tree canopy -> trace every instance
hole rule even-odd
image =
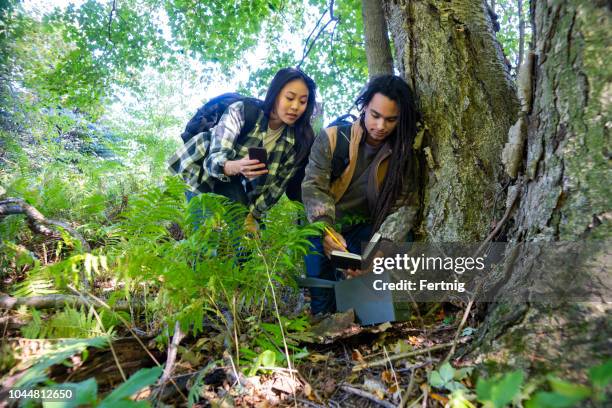
[[[23,4],[8,2],[3,9],[4,20],[3,35],[10,59],[3,62],[10,71],[18,71],[25,87],[36,89],[46,102],[93,113],[99,112],[118,87],[125,87],[137,92],[141,90],[143,67],[149,67],[161,72],[175,70],[184,65],[191,65],[202,81],[226,81],[238,72],[246,70],[250,73],[248,80],[240,86],[242,91],[261,97],[276,70],[285,66],[301,66],[317,83],[328,114],[338,114],[347,110],[359,87],[367,77],[359,1],[343,0],[329,4],[323,0],[299,1],[210,1],[174,0],[161,2],[142,0],[104,2],[96,0],[87,0],[79,5],[71,3],[66,7],[32,13],[25,10]],[[216,67],[215,74],[211,79],[201,66]],[[253,52],[266,54],[261,63],[253,62]]]

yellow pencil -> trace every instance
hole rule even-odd
[[[324,227],[325,230],[328,235],[330,235],[333,240],[346,252],[349,252],[347,248],[340,242],[328,227]]]

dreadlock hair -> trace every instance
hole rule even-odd
[[[365,120],[365,108],[370,102],[375,94],[379,93],[396,102],[399,110],[399,119],[396,128],[387,140],[392,150],[388,170],[375,206],[375,217],[373,231],[377,231],[381,226],[404,187],[405,180],[412,180],[415,173],[415,160],[413,146],[417,131],[417,126],[420,116],[416,108],[414,95],[408,84],[400,77],[393,75],[383,75],[374,78],[368,83],[354,103],[361,112],[360,119],[361,125],[366,133]]]

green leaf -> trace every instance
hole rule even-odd
[[[579,400],[574,399],[557,393],[551,392],[538,392],[535,396],[526,403],[526,408],[569,408],[574,406]]]
[[[589,377],[592,383],[596,387],[601,388],[605,387],[612,382],[612,358],[602,364],[589,369]]]
[[[443,388],[445,384],[445,382],[442,378],[439,372],[434,370],[430,374],[429,383],[432,387],[439,388]]]
[[[563,395],[567,397],[576,399],[581,400],[589,397],[592,391],[589,387],[579,384],[573,384],[553,376],[549,376],[548,379],[549,383],[551,386],[552,390],[559,394]]]
[[[502,408],[512,401],[520,391],[524,378],[524,373],[520,370],[505,374],[500,380],[492,379],[479,379],[476,388],[478,400],[482,402],[489,402],[496,408]]]
[[[492,392],[494,381],[492,380],[488,380],[483,378],[479,378],[477,382],[476,389],[478,400],[482,402],[491,401]]]
[[[511,402],[515,396],[519,393],[524,379],[524,375],[522,371],[516,371],[511,373],[505,374],[501,381],[497,385],[493,387],[492,398],[495,407],[502,407]]]
[[[98,389],[95,378],[88,378],[90,379],[77,383],[63,383],[46,388],[50,390],[66,390],[68,389],[72,391],[73,399],[54,402],[43,402],[43,407],[52,407],[71,408],[86,405],[96,405]]]
[[[472,373],[473,369],[473,367],[465,367],[455,371],[454,378],[454,379],[459,381],[465,378]]]
[[[449,364],[451,363],[446,362],[441,366],[439,370],[440,376],[443,382],[446,383],[450,382],[453,378],[455,373],[455,369]]]
[[[274,367],[276,363],[276,355],[273,351],[269,350],[266,350],[261,353],[261,365],[265,367]]]
[[[162,367],[154,367],[140,370],[131,376],[127,381],[122,384],[104,399],[100,406],[100,407],[105,406],[112,407],[121,400],[131,396],[143,388],[157,381],[162,371]]]

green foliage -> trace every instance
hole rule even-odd
[[[200,398],[200,392],[204,385],[204,378],[212,369],[216,367],[215,363],[209,363],[204,369],[199,372],[189,390],[187,401],[188,408],[192,408],[196,404]]]
[[[602,390],[610,384],[612,383],[612,359],[610,359],[600,365],[593,367],[589,370],[589,378],[591,382],[596,389]]]
[[[367,64],[363,40],[363,25],[360,0],[341,0],[334,3],[334,16],[339,20],[330,24],[317,38],[301,67],[308,74],[315,80],[327,120],[349,112],[360,89],[368,79]],[[309,3],[295,1],[287,3],[288,12],[281,15],[272,15],[263,26],[263,36],[270,49],[266,64],[251,73],[249,80],[243,88],[247,93],[263,96],[266,88],[276,71],[283,67],[297,65],[301,60],[303,50],[307,50],[311,43],[306,43],[308,34],[314,27],[320,16],[328,12],[309,40],[312,42],[322,26],[329,20],[329,1],[317,0]],[[297,52],[287,49],[285,38],[279,36],[287,27],[291,27],[289,31],[294,36],[300,36],[303,49]],[[308,28],[300,33],[295,27],[303,27]]]
[[[479,379],[476,388],[478,400],[484,403],[486,407],[502,408],[511,403],[516,397],[520,395],[521,388],[524,380],[524,373],[521,371],[514,371],[503,375],[503,376],[490,379]]]
[[[91,378],[87,380],[77,383],[63,383],[44,388],[50,390],[71,390],[74,399],[53,403],[53,406],[60,406],[64,408],[68,408],[79,407],[84,405],[101,408],[107,408],[124,407],[128,408],[149,407],[150,403],[147,401],[134,401],[129,398],[134,395],[140,390],[156,382],[162,371],[161,367],[140,369],[103,399],[99,402],[98,387],[95,378]]]
[[[466,388],[460,381],[467,377],[472,370],[468,368],[463,368],[456,371],[447,361],[437,370],[431,371],[429,375],[429,383],[432,387],[449,390],[450,391],[461,390],[465,390]]]
[[[90,307],[87,311],[84,307],[76,308],[67,306],[61,311],[56,312],[44,321],[41,318],[41,313],[34,309],[31,310],[32,320],[20,330],[25,338],[89,338],[104,335],[112,335],[113,326],[119,322],[114,312],[102,309],[99,313],[101,322],[98,321],[94,315],[94,310]]]
[[[120,404],[125,407],[124,402],[131,396],[146,386],[153,384],[160,377],[162,370],[160,366],[147,369],[142,369],[134,374],[125,382],[111,392],[102,402],[98,407],[114,407]],[[142,402],[140,406],[147,406],[149,405]]]
[[[590,385],[575,384],[563,380],[553,375],[546,376],[550,387],[551,391],[539,391],[526,403],[525,408],[559,408],[574,407],[581,402],[590,398],[596,401],[603,402],[607,400],[606,388],[612,381],[612,360],[608,360],[597,366],[593,367],[588,370]]]
[[[250,343],[254,346],[254,350],[243,346],[240,350],[243,367],[248,367],[248,376],[254,375],[263,367],[274,367],[278,364],[287,360],[284,348],[284,341],[286,341],[290,356],[292,362],[296,362],[308,356],[309,354],[306,348],[299,347],[299,343],[305,340],[312,340],[312,337],[307,330],[310,326],[306,316],[301,316],[291,319],[281,316],[280,320],[283,326],[285,336],[282,335],[280,325],[275,323],[263,323],[258,320],[256,316],[252,316],[244,320],[248,325],[247,335],[250,339]]]
[[[270,220],[262,230],[259,240],[249,238],[244,229],[243,222],[246,212],[245,208],[223,197],[207,194],[196,197],[186,207],[184,193],[185,185],[177,178],[166,178],[164,184],[134,197],[121,217],[122,221],[111,233],[115,238],[115,244],[106,247],[110,267],[125,284],[126,295],[133,296],[145,285],[158,294],[148,305],[149,312],[160,313],[172,328],[174,320],[179,320],[184,330],[192,330],[196,335],[201,329],[204,314],[208,309],[220,314],[224,304],[236,315],[253,313],[260,305],[269,304],[270,292],[267,288],[267,272],[271,274],[273,282],[286,285],[288,277],[297,272],[303,255],[307,251],[309,244],[307,237],[316,233],[316,228],[297,226],[294,221],[300,206],[287,201],[275,207],[269,214]],[[171,225],[177,225],[185,234],[184,239],[176,241],[171,234]],[[197,212],[207,214],[204,219],[198,221]]]
[[[504,54],[508,57],[514,73],[516,74],[518,66],[520,37],[519,32],[519,21],[518,4],[517,0],[498,0],[496,3],[496,12],[499,16],[499,21],[501,28],[497,33],[497,38],[500,42],[504,50]],[[531,29],[529,13],[529,0],[523,0],[522,5],[522,12],[525,32],[524,47],[525,57],[529,49],[529,44],[531,40]]]
[[[156,27],[159,22],[155,8],[151,2],[137,0],[113,3],[114,8],[113,12],[107,3],[101,3],[94,0],[88,0],[78,7],[71,4],[63,11],[57,10],[43,21],[43,28],[47,30],[53,29],[59,32],[67,50],[56,62],[51,70],[44,75],[43,79],[53,93],[61,97],[63,106],[84,108],[93,107],[99,104],[112,88],[112,83],[135,88],[138,84],[138,74],[143,62],[161,64],[164,60],[165,54],[170,50],[161,30]]]
[[[35,358],[34,364],[27,371],[14,385],[15,388],[32,388],[47,378],[46,374],[46,370],[54,365],[63,363],[67,359],[75,354],[83,352],[88,347],[102,348],[107,344],[108,336],[85,339],[69,339],[60,342],[50,349],[39,353]]]
[[[265,1],[261,0],[226,2],[221,1],[203,2],[190,0],[165,1],[164,5],[177,46],[190,53],[193,58],[199,57],[208,61],[220,62],[224,68],[228,68],[244,55],[245,50],[249,49],[257,44],[262,21],[269,17],[274,11],[280,9],[281,1]],[[229,37],[233,41],[226,41]]]
[[[329,6],[327,1],[273,1],[199,2],[191,0],[176,0],[157,3],[144,0],[132,0],[110,4],[96,0],[88,0],[77,6],[71,4],[64,8],[59,7],[38,19],[19,8],[12,10],[13,20],[5,43],[15,57],[13,63],[23,74],[19,79],[27,88],[35,90],[40,101],[47,106],[60,106],[79,109],[99,118],[118,87],[133,90],[141,99],[147,95],[143,83],[151,72],[142,68],[149,67],[158,72],[172,72],[191,66],[196,60],[216,68],[215,80],[221,82],[246,71],[251,74],[244,88],[254,96],[262,97],[273,74],[278,68],[297,65],[323,25],[319,25],[307,44],[307,38],[320,16]],[[363,41],[363,28],[360,2],[356,0],[335,1],[334,16],[338,19],[328,25],[314,43],[301,67],[317,81],[329,118],[347,112],[359,88],[368,79]],[[266,66],[254,69],[246,63],[247,55],[255,51],[262,53],[261,44],[265,44]]]

